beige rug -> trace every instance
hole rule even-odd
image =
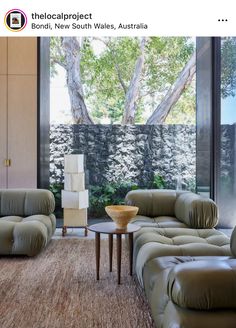
[[[149,328],[154,327],[145,298],[128,272],[128,257],[125,249],[123,249],[122,260],[122,285],[117,285],[116,265],[115,261],[113,273],[108,273],[108,249],[107,240],[101,240],[101,258],[100,281],[95,281],[95,261],[94,240],[67,239],[51,240],[47,248],[39,256],[32,258],[23,257],[19,258],[15,257],[0,258],[0,328],[72,328],[76,327],[129,328]]]

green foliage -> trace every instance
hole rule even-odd
[[[94,40],[90,40],[90,47],[84,48],[81,65],[81,71],[83,78],[83,82],[86,87],[85,97],[89,108],[91,108],[91,114],[96,124],[100,122],[102,118],[106,118],[110,119],[111,123],[120,123],[123,115],[125,95],[123,88],[121,86],[117,70],[122,78],[124,85],[128,88],[136,60],[139,54],[139,44],[137,38],[127,37],[121,37],[111,38],[107,37],[105,38],[101,38],[94,44]],[[101,48],[100,52],[95,55],[96,51],[96,47]],[[90,52],[94,48],[92,56]],[[90,57],[89,64],[87,61]]]
[[[84,90],[84,95],[86,103],[93,121],[98,124],[104,122],[104,119],[112,124],[120,124],[122,119],[124,108],[126,90],[129,86],[135,66],[136,61],[140,53],[139,38],[135,37],[103,37],[99,38],[85,38],[81,52],[81,73]],[[144,67],[140,81],[139,94],[136,100],[137,109],[134,123],[145,124],[147,119],[156,108],[190,57],[194,50],[194,44],[192,39],[187,37],[150,37],[146,43]],[[190,91],[185,91],[174,108],[168,123],[195,123],[195,86],[192,86]],[[56,73],[56,68],[55,63],[64,61],[64,54],[60,51],[61,38],[53,37],[51,40],[51,71],[52,75]]]
[[[61,205],[61,192],[64,187],[64,184],[60,183],[54,183],[49,186],[49,190],[53,193],[55,200],[55,214],[57,218],[59,218],[63,217]]]
[[[90,202],[89,210],[89,214],[92,216],[96,217],[100,217],[105,215],[105,206],[111,205],[114,204],[124,204],[124,200],[126,195],[128,191],[138,189],[138,186],[129,182],[120,182],[116,183],[108,183],[103,185],[95,186],[90,186],[89,191],[90,195],[89,196],[89,204]]]
[[[195,125],[196,123],[196,105],[195,100],[196,94],[195,96],[196,88],[196,83],[195,79],[194,79],[188,88],[184,91],[179,100],[172,109],[166,119],[165,123],[170,124],[190,124]]]
[[[185,182],[186,187],[185,189],[189,191],[193,191],[192,192],[196,193],[196,179],[197,178],[193,177],[189,179]]]
[[[56,64],[59,63],[64,63],[65,56],[64,55],[62,49],[62,38],[60,37],[51,37],[50,40],[50,73],[52,77],[56,75],[57,73]]]
[[[153,180],[153,182],[152,187],[156,189],[165,189],[166,187],[166,182],[165,182],[163,177],[161,175],[157,174],[155,174]]]
[[[222,38],[221,47],[221,89],[222,97],[225,98],[229,96],[235,96],[236,86],[236,37],[224,37],[226,38]]]
[[[177,77],[180,72],[183,68],[190,57],[194,50],[194,46],[190,39],[185,37],[152,37],[149,42],[147,46],[148,50],[148,55],[146,58],[146,65],[147,69],[146,71],[145,78],[147,81],[147,85],[151,92],[154,88],[158,92],[165,93],[172,83],[173,84]]]
[[[84,77],[84,83],[94,87],[92,98],[86,95],[92,115],[97,124],[104,117],[110,118],[111,123],[120,123],[123,115],[125,94],[118,77],[116,68],[118,67],[120,75],[127,89],[128,88],[139,52],[139,43],[137,38],[124,37],[118,38],[103,38],[108,45],[100,55],[99,57],[93,57],[94,61],[90,61],[89,66],[84,62],[82,66],[87,68]],[[151,37],[146,45],[145,58],[145,63],[142,78],[140,82],[140,95],[136,102],[137,108],[135,123],[145,123],[147,118],[147,113],[151,113],[157,106],[166,93],[168,89],[175,80],[189,58],[193,51],[193,45],[189,38],[179,37],[172,38],[168,37]],[[186,92],[181,99],[181,113],[189,112],[195,116],[190,109],[195,108],[195,97]],[[177,116],[177,109],[175,116]]]

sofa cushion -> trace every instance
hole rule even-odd
[[[6,217],[1,217],[0,220],[1,223],[1,220],[12,222],[20,222],[22,221],[22,217],[18,216],[4,216]]]
[[[216,256],[229,256],[231,255],[229,238],[224,234],[214,229],[199,229],[177,228],[142,228],[135,234],[134,251],[134,259],[136,274],[141,285],[143,285],[142,277],[144,264],[151,259],[162,256]]]
[[[50,218],[50,216],[42,215],[33,215],[22,219],[22,222],[33,222],[31,221],[41,222],[46,227],[47,231],[47,235],[49,238],[53,235],[54,231],[55,231],[53,222]]]
[[[162,228],[187,228],[188,226],[184,223],[179,221],[176,217],[166,216],[159,216],[154,218],[154,222],[155,222],[157,226],[155,227]]]
[[[182,309],[177,305],[170,301],[167,305],[161,325],[157,325],[157,327],[168,328],[222,328],[220,327],[227,328],[235,328],[236,316],[236,311],[233,309],[227,309],[208,311],[199,311],[188,309]]]
[[[230,240],[230,245],[231,251],[233,256],[236,257],[236,227],[235,227],[232,232]]]
[[[182,193],[177,199],[175,205],[175,215],[179,220],[183,222],[188,226],[192,228],[211,228],[215,227],[218,221],[218,210],[215,202],[210,199],[201,196],[193,193]]]
[[[136,224],[142,227],[153,227],[166,228],[170,227],[183,228],[187,227],[187,225],[181,222],[177,219],[175,217],[167,216],[163,216],[155,217],[153,218],[141,215],[136,215],[132,221],[132,223]]]
[[[142,226],[140,227],[156,227],[156,223],[153,218],[147,216],[141,215],[137,215],[131,220],[131,224],[132,223]]]
[[[186,308],[198,310],[206,310],[236,308],[236,259],[220,260],[213,260],[201,260],[179,264],[173,267],[168,276],[167,281],[167,287],[170,300],[182,308]]]
[[[126,204],[139,207],[138,215],[147,216],[153,218],[159,216],[175,216],[175,204],[176,198],[178,193],[174,190],[163,190],[159,189],[159,190],[154,189],[152,190],[134,190],[129,192],[126,196]]]
[[[191,264],[197,261],[207,261],[206,264],[209,268],[211,261],[216,262],[214,261],[224,262],[230,258],[221,256],[217,257],[206,256],[200,257],[183,256],[179,257],[172,256],[166,257],[158,257],[149,261],[145,264],[143,276],[145,293],[148,299],[154,321],[157,327],[193,327],[197,328],[202,327],[207,328],[212,327],[216,327],[217,318],[219,319],[221,315],[231,315],[230,311],[218,313],[220,314],[218,316],[216,312],[212,313],[198,311],[197,313],[189,309],[185,312],[179,306],[172,303],[168,294],[168,283],[170,274],[175,267],[187,263]],[[188,297],[194,296],[193,292],[187,292],[190,294]],[[203,320],[199,326],[199,322],[198,317]],[[191,321],[191,318],[195,318],[195,320]],[[210,325],[213,321],[215,325]],[[200,293],[201,289],[202,288],[198,288]],[[236,317],[234,313],[234,320]],[[193,323],[196,321],[196,324]],[[169,311],[171,307],[171,311]]]
[[[0,253],[3,255],[11,254],[15,254],[33,256],[39,253],[46,245],[50,239],[55,230],[56,226],[56,220],[54,215],[50,214],[49,216],[43,215],[33,215],[25,218],[14,216],[9,216],[0,218]]]
[[[8,189],[6,190],[0,190],[0,216],[28,216],[36,214],[41,214],[48,215],[54,211],[55,206],[55,202],[53,194],[50,191],[42,189]]]

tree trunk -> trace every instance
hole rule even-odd
[[[134,71],[128,89],[126,93],[125,101],[123,118],[122,120],[122,124],[134,124],[135,118],[136,106],[137,108],[136,102],[138,95],[140,83],[140,79],[142,72],[142,71],[144,64],[145,45],[147,40],[145,37],[143,37],[140,44],[140,49],[141,53],[139,57],[137,58]]]
[[[71,111],[73,118],[74,122],[78,124],[93,124],[93,122],[89,115],[85,102],[84,98],[83,87],[81,79],[80,63],[81,61],[81,51],[80,53],[81,48],[78,39],[75,37],[64,37],[62,41],[62,45],[65,55],[65,64],[64,68],[66,69],[67,79],[67,83],[68,91],[70,99],[71,107]]]
[[[196,54],[195,51],[179,75],[177,79],[169,89],[167,93],[161,102],[149,118],[146,123],[147,124],[159,124],[163,123],[168,115],[172,108],[176,103],[179,99],[183,92],[186,88],[191,82],[195,73],[196,69]]]

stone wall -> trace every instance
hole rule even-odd
[[[64,154],[70,154],[72,151],[73,132],[72,125],[51,125],[50,128],[50,183],[60,183],[64,181]]]
[[[195,158],[196,153],[195,134],[195,126],[181,125],[159,125],[155,126],[141,125],[129,125],[125,126],[117,125],[53,125],[51,128],[51,150],[50,169],[51,183],[56,182],[63,182],[63,157],[65,153],[74,153],[85,154],[85,162],[86,168],[87,184],[92,185],[100,185],[109,182],[119,182],[124,181],[134,183],[141,187],[149,187],[153,180],[155,174],[162,176],[168,188],[176,188],[176,179],[181,175],[183,188],[194,189],[195,182],[196,168]]]

